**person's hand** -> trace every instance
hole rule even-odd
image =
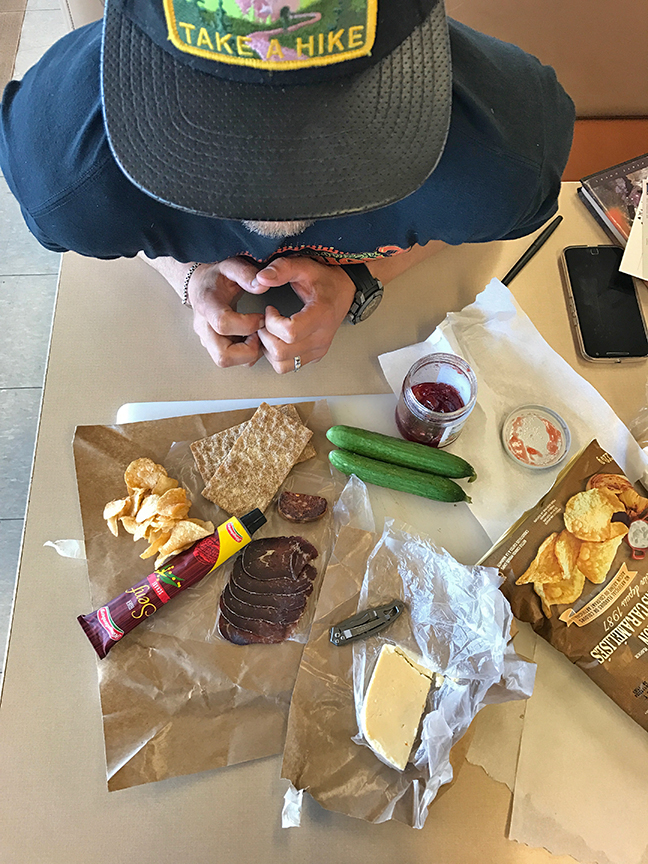
[[[265,312],[265,327],[258,329],[263,352],[277,373],[283,374],[294,370],[295,357],[299,356],[302,365],[319,360],[327,353],[336,332],[348,313],[355,294],[355,285],[342,267],[322,264],[309,257],[280,257],[256,274],[247,290],[257,294],[265,293],[269,288],[289,283],[304,305],[301,310],[288,318],[281,316],[273,306],[267,306]]]
[[[244,290],[256,293],[251,287],[259,267],[242,258],[230,258],[214,264],[201,264],[192,275],[189,285],[188,295],[194,314],[194,330],[217,366],[225,368],[238,365],[253,366],[262,355],[262,346],[257,331],[264,326],[264,315],[260,313],[243,314],[236,311],[236,306]]]

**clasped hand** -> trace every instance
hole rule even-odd
[[[264,354],[277,373],[283,374],[294,370],[294,358],[299,355],[303,365],[320,359],[327,353],[337,330],[349,311],[355,292],[354,283],[342,268],[323,264],[307,257],[286,257],[276,259],[263,269],[241,257],[199,267],[189,285],[189,299],[194,311],[194,330],[217,366],[224,368],[239,365],[251,367]],[[284,317],[270,304],[263,313],[239,313],[236,308],[243,292],[259,295],[288,282],[305,306],[291,317]]]

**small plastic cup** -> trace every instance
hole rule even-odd
[[[444,353],[436,353],[421,358],[411,367],[404,380],[395,415],[396,423],[401,435],[408,440],[436,447],[443,447],[456,440],[475,405],[477,393],[477,380],[470,366],[460,356]],[[433,410],[421,402],[421,398],[442,410]]]

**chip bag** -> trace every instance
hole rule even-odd
[[[501,588],[517,618],[530,623],[533,629],[576,664],[633,719],[648,731],[648,512],[648,499],[638,493],[608,452],[593,440],[559,477],[550,491],[505,534],[480,563],[499,568],[505,580]]]

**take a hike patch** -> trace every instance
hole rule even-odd
[[[270,70],[291,70],[337,63],[369,54],[374,43],[378,0],[163,0],[170,41],[181,51],[220,62]]]

